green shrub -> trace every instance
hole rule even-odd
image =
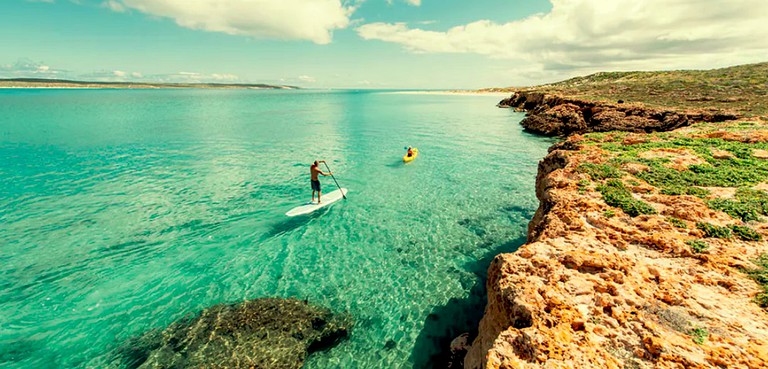
[[[729,199],[714,199],[707,202],[708,206],[713,209],[722,211],[735,218],[740,219],[745,222],[760,220],[760,215],[768,215],[768,194],[762,191],[742,187],[738,189],[733,200]]]
[[[594,180],[602,180],[610,178],[622,178],[622,173],[618,169],[612,166],[604,164],[585,163],[578,166],[577,170],[578,172],[587,174]]]
[[[700,253],[706,251],[708,248],[708,244],[701,240],[691,240],[686,242],[691,248],[692,249],[694,253]]]
[[[656,214],[656,211],[651,206],[644,202],[633,198],[631,194],[626,188],[621,181],[613,179],[608,181],[605,185],[598,186],[597,190],[601,193],[605,202],[609,205],[614,207],[621,208],[624,212],[633,217],[643,214]]]
[[[754,269],[744,269],[743,271],[760,285],[764,292],[759,293],[755,298],[756,303],[762,307],[768,309],[768,254],[762,254],[757,259],[752,262],[758,267]]]
[[[692,339],[696,344],[701,345],[705,342],[709,334],[707,330],[703,328],[695,328],[691,330],[690,329],[689,334],[692,338]]]
[[[710,191],[702,188],[696,187],[688,187],[685,194],[695,196],[703,199],[708,197],[711,193]]]
[[[706,237],[727,239],[731,238],[731,230],[727,227],[722,227],[718,226],[708,223],[702,222],[697,223],[697,228],[701,230],[705,233]]]
[[[741,239],[747,241],[762,241],[762,236],[753,229],[747,226],[732,225],[730,228],[733,232],[737,236]]]
[[[603,149],[619,153],[617,160],[624,162],[636,162],[643,163],[649,166],[649,170],[638,174],[640,178],[661,189],[669,188],[669,192],[678,192],[682,189],[695,186],[708,187],[735,187],[755,184],[768,180],[768,161],[754,158],[752,154],[752,149],[761,149],[768,150],[768,142],[748,143],[729,141],[717,138],[696,138],[679,137],[661,141],[653,141],[632,145],[607,144],[601,145]],[[707,164],[691,165],[688,170],[679,171],[662,165],[670,160],[665,158],[640,159],[637,155],[641,152],[661,148],[687,149],[694,152],[703,159],[707,161]],[[727,159],[715,159],[710,152],[713,147],[733,153],[737,158]]]
[[[673,226],[678,228],[687,229],[687,224],[682,220],[677,218],[671,217],[667,219]]]
[[[612,210],[608,210],[604,211],[604,216],[607,218],[611,218],[615,216],[615,212]]]
[[[711,209],[722,211],[734,218],[739,219],[745,222],[754,221],[759,219],[758,213],[754,207],[751,204],[734,201],[727,199],[714,199],[706,203]]]
[[[582,179],[577,184],[578,190],[580,194],[585,194],[592,182],[588,180]]]
[[[686,186],[671,185],[662,188],[661,193],[667,195],[690,195],[695,196],[701,198],[706,198],[710,195],[710,191],[701,188],[695,187]]]

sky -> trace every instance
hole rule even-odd
[[[262,83],[299,86],[306,88],[415,89],[465,89],[536,85],[601,71],[705,69],[768,61],[768,0],[0,0],[0,78],[30,77],[106,81]]]

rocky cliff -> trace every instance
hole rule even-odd
[[[665,111],[578,101],[541,94],[517,94],[501,103],[532,112],[523,123],[529,130],[552,135],[615,130],[638,132],[672,132],[644,134],[620,132],[572,136],[553,147],[540,163],[535,190],[541,204],[529,226],[528,243],[512,254],[498,255],[488,269],[488,303],[477,335],[465,359],[465,368],[768,368],[768,312],[760,304],[768,305],[768,288],[749,276],[760,272],[758,259],[768,251],[766,215],[768,215],[768,130],[763,120],[716,124],[693,124],[728,120],[738,117],[721,113]]]
[[[718,122],[740,118],[736,114],[719,111],[678,111],[667,109],[651,109],[639,105],[620,102],[613,104],[570,98],[539,92],[517,92],[510,97],[499,102],[499,106],[529,111],[528,116],[520,123],[528,130],[535,133],[554,136],[564,136],[576,133],[581,134],[591,132],[604,132],[616,130],[634,132],[651,132],[668,131],[698,122]]]

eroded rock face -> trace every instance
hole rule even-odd
[[[575,170],[581,162],[599,163],[606,158],[602,150],[580,143],[581,137],[575,136],[556,146],[539,165],[536,190],[541,205],[529,226],[529,242],[514,253],[498,255],[488,270],[488,304],[475,339],[465,359],[465,368],[768,368],[768,313],[752,301],[760,288],[741,272],[759,254],[768,252],[768,242],[710,239],[707,253],[693,254],[684,240],[703,237],[693,224],[699,220],[721,225],[733,221],[727,214],[709,209],[701,198],[690,196],[667,196],[652,190],[636,193],[659,213],[630,217],[607,205],[596,190],[579,191],[578,183],[587,176]],[[690,223],[687,229],[675,228],[663,219],[669,215]],[[709,334],[702,344],[694,342],[692,332],[698,328]],[[604,215],[607,210],[617,211],[617,215],[609,217]]]
[[[144,369],[223,368],[301,368],[307,355],[314,351],[329,347],[347,335],[352,323],[346,318],[335,316],[326,309],[315,307],[303,301],[291,299],[263,298],[235,304],[216,305],[203,311],[196,317],[179,321],[162,330],[153,330],[138,338],[131,340],[117,351],[123,362],[119,367]]]
[[[528,111],[528,116],[520,123],[528,130],[532,132],[552,136],[566,136],[572,134],[581,134],[591,132],[604,132],[616,130],[632,132],[647,132],[668,131],[689,125],[695,122],[708,122],[738,119],[738,115],[728,114],[720,114],[705,112],[679,112],[644,108],[636,106],[619,104],[615,105],[567,98],[535,92],[517,92],[509,98],[502,100],[497,106],[515,108]]]

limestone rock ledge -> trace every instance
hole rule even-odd
[[[615,130],[634,132],[652,132],[667,131],[686,126],[696,122],[715,122],[738,119],[736,114],[719,112],[701,111],[678,112],[673,110],[653,109],[631,104],[613,104],[573,99],[537,92],[517,92],[509,98],[502,100],[498,106],[518,109],[528,111],[528,116],[520,123],[528,130],[535,133],[553,136],[564,136],[575,133],[580,134],[591,132],[603,132]]]
[[[529,226],[529,242],[513,254],[498,255],[488,269],[488,303],[476,337],[465,359],[465,368],[768,368],[768,313],[753,302],[759,286],[741,272],[758,254],[768,252],[768,242],[746,242],[735,240],[716,240],[708,253],[694,254],[684,241],[702,235],[698,229],[676,229],[662,219],[666,215],[693,222],[700,220],[722,225],[730,219],[727,214],[709,209],[701,199],[691,196],[671,196],[655,193],[644,194],[642,198],[657,210],[659,214],[631,217],[606,205],[599,192],[579,190],[579,183],[586,175],[575,170],[579,164],[605,160],[599,149],[580,145],[581,136],[574,136],[552,147],[549,154],[539,163],[536,191],[540,206]],[[708,333],[704,342],[695,342],[696,331]],[[608,210],[617,212],[616,216],[603,216]]]

